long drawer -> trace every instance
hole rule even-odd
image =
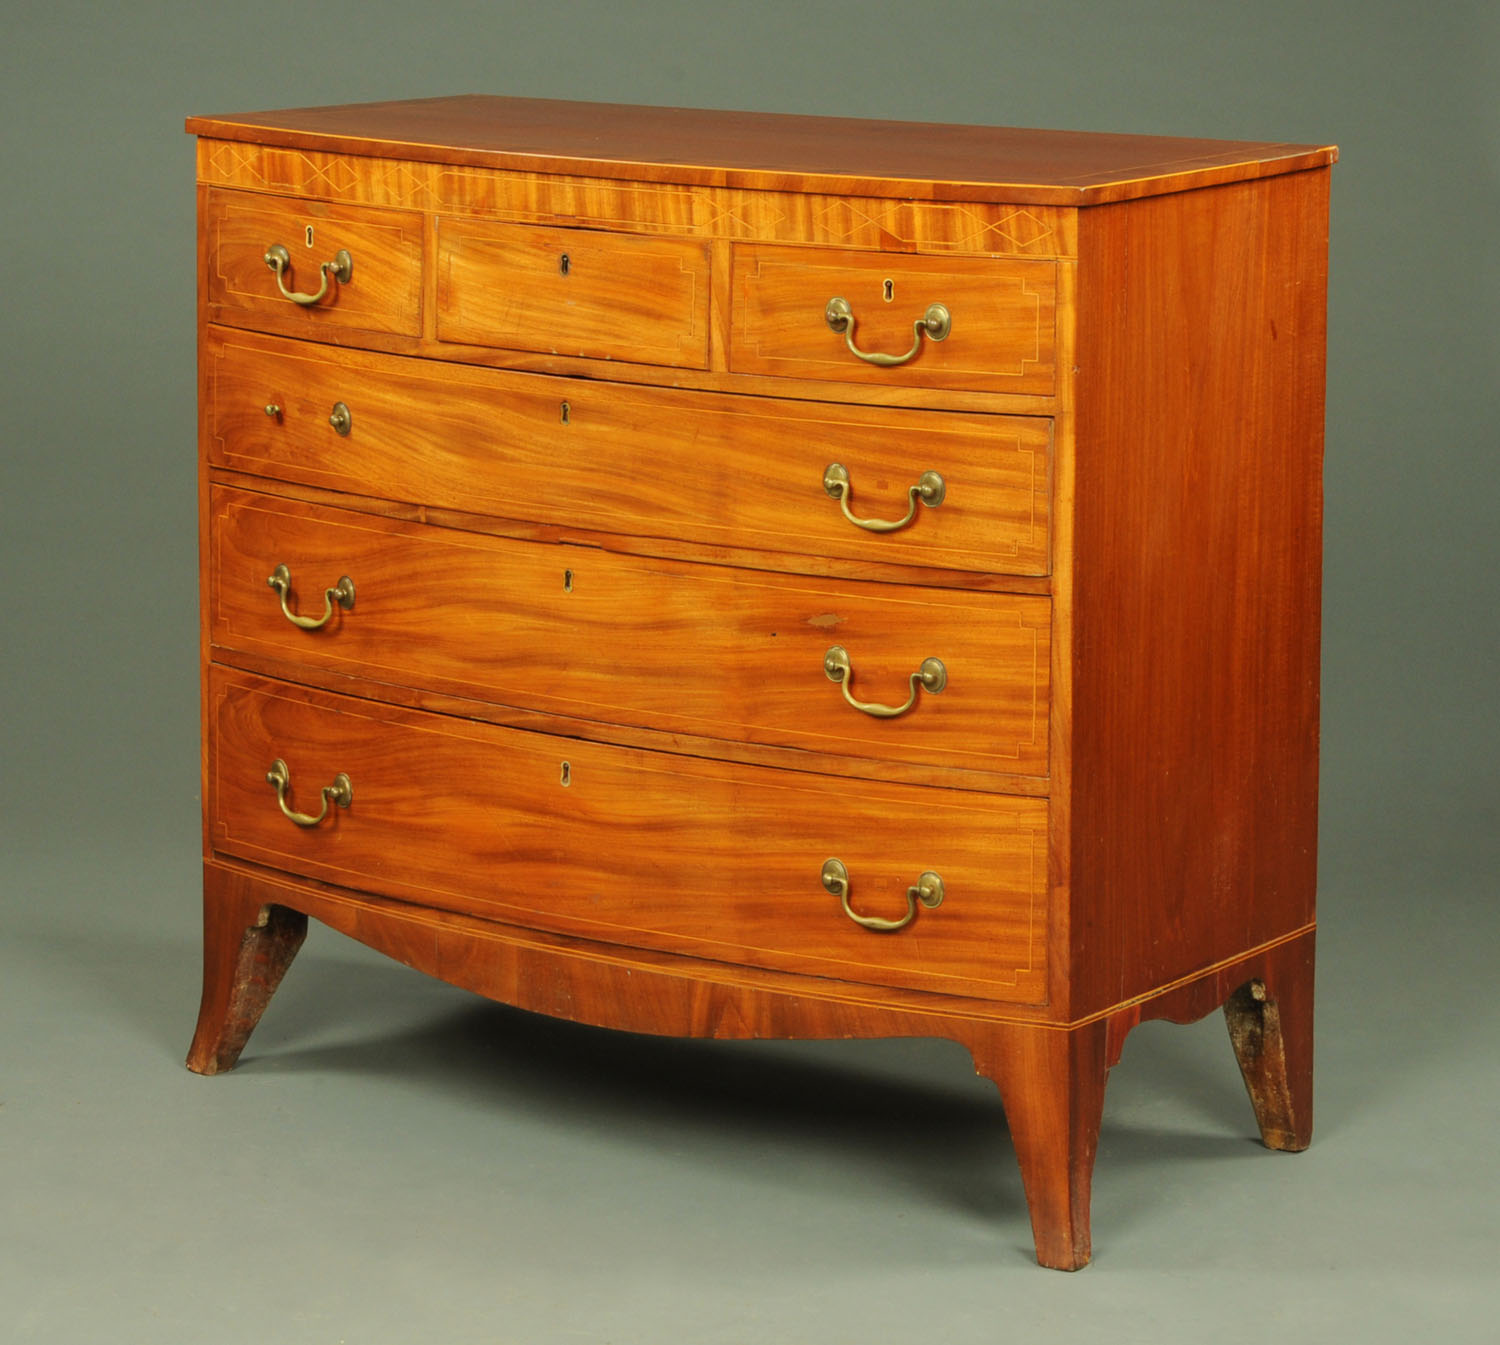
[[[1045,994],[1047,806],[1044,800],[859,782],[570,741],[341,697],[215,668],[208,674],[210,841],[216,852],[353,888],[565,933],[763,967],[1016,1002],[1039,1002]],[[867,929],[861,920],[909,921],[897,930]]]
[[[382,680],[584,719],[845,756],[1041,776],[1048,768],[1049,598],[817,580],[485,536],[301,503],[255,492],[215,486],[211,499],[210,623],[214,645]],[[267,582],[284,566],[279,587]]]
[[[886,562],[980,573],[1039,575],[1048,573],[1051,424],[1047,419],[857,407],[597,383],[385,356],[216,328],[206,334],[204,358],[207,452],[214,466],[325,488],[568,528],[844,560]],[[922,493],[936,475],[942,488]]]

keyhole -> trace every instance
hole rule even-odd
[[[571,410],[569,401],[563,401],[560,405],[560,411],[561,423],[566,424],[570,424],[570,412]]]
[[[570,787],[571,779],[571,770],[569,761],[562,761],[560,771],[560,782],[563,787]]]
[[[560,257],[559,264],[560,274],[565,276],[569,274],[570,268],[570,259],[568,253],[563,253]]]
[[[888,278],[883,281],[883,295],[885,302],[890,302],[893,300],[894,286],[893,280]]]
[[[573,588],[573,573],[571,569],[565,569],[564,574],[564,589],[565,593],[571,593]]]

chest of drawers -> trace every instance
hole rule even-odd
[[[1310,1139],[1324,322],[1330,147],[1011,131],[466,97],[189,120],[198,151],[205,976],[191,1069],[231,1068],[314,918],[414,967],[522,1008],[631,1031],[733,1038],[928,1035],[959,1040],[1000,1089],[1043,1265],[1074,1269],[1089,1259],[1088,1198],[1106,1077],[1136,1022],[1197,1019],[1220,1005],[1268,1146],[1302,1149]]]

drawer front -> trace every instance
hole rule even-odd
[[[895,388],[912,387],[1049,395],[1054,391],[1056,264],[1051,261],[986,258],[939,258],[741,244],[734,249],[730,368],[735,372],[833,380]],[[914,324],[936,303],[946,309],[950,325],[941,340],[915,333]],[[836,331],[827,320],[828,304],[835,299],[845,300],[849,316]],[[911,358],[895,364],[871,363],[850,350],[850,341],[860,352]]]
[[[210,679],[210,837],[217,852],[363,890],[560,932],[769,968],[1027,1003],[1043,999],[1045,970],[1047,809],[1043,800],[858,782],[562,740],[321,693],[214,669]],[[278,759],[286,766],[285,806],[312,820],[324,802],[320,791],[344,773],[352,794],[346,808],[329,799],[323,822],[305,827],[284,817],[268,773]],[[832,857],[846,868],[848,906],[861,917],[913,920],[898,932],[875,932],[855,924],[820,878]],[[907,899],[925,871],[941,877],[944,899],[931,910]]]
[[[697,368],[708,366],[709,266],[708,245],[681,240],[480,221],[440,218],[437,222],[437,333],[445,341],[553,354]]]
[[[1046,419],[849,407],[664,389],[646,389],[384,356],[213,329],[204,342],[209,461],[239,471],[331,489],[559,526],[837,559],[927,566],[978,573],[1044,574],[1048,571],[1051,422]],[[931,471],[945,483],[940,505],[914,503],[910,491]],[[826,469],[837,462],[847,473],[848,493],[842,501],[825,490]],[[351,409],[347,435],[330,426],[330,411],[339,402]],[[846,518],[868,522],[910,522],[895,531],[872,531]]]
[[[207,250],[209,319],[311,336],[327,326],[415,336],[420,334],[423,219],[420,213],[334,205],[316,201],[211,189],[206,195],[202,225]],[[330,270],[324,289],[323,263],[335,263],[342,252],[348,255],[347,279],[340,279]],[[283,248],[287,257],[280,274],[266,263],[268,249]],[[320,293],[316,302],[301,303],[285,296],[285,291],[309,298]]]
[[[298,661],[335,671],[578,718],[836,755],[1041,776],[1047,769],[1050,600],[1046,598],[814,580],[478,535],[324,508],[219,486],[212,495],[211,631],[217,647]],[[303,620],[329,619],[315,630],[293,624],[268,579],[280,564],[289,570],[287,611]],[[832,681],[826,662],[832,650],[844,649],[849,671]],[[347,609],[328,591],[347,576],[355,598]],[[848,704],[848,697],[887,710],[911,705],[899,716],[873,714]],[[911,680],[933,658],[942,670],[914,687]]]

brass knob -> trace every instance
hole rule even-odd
[[[337,402],[332,409],[329,418],[329,425],[341,436],[346,437],[350,434],[352,427],[352,414],[346,404],[342,402]]]

